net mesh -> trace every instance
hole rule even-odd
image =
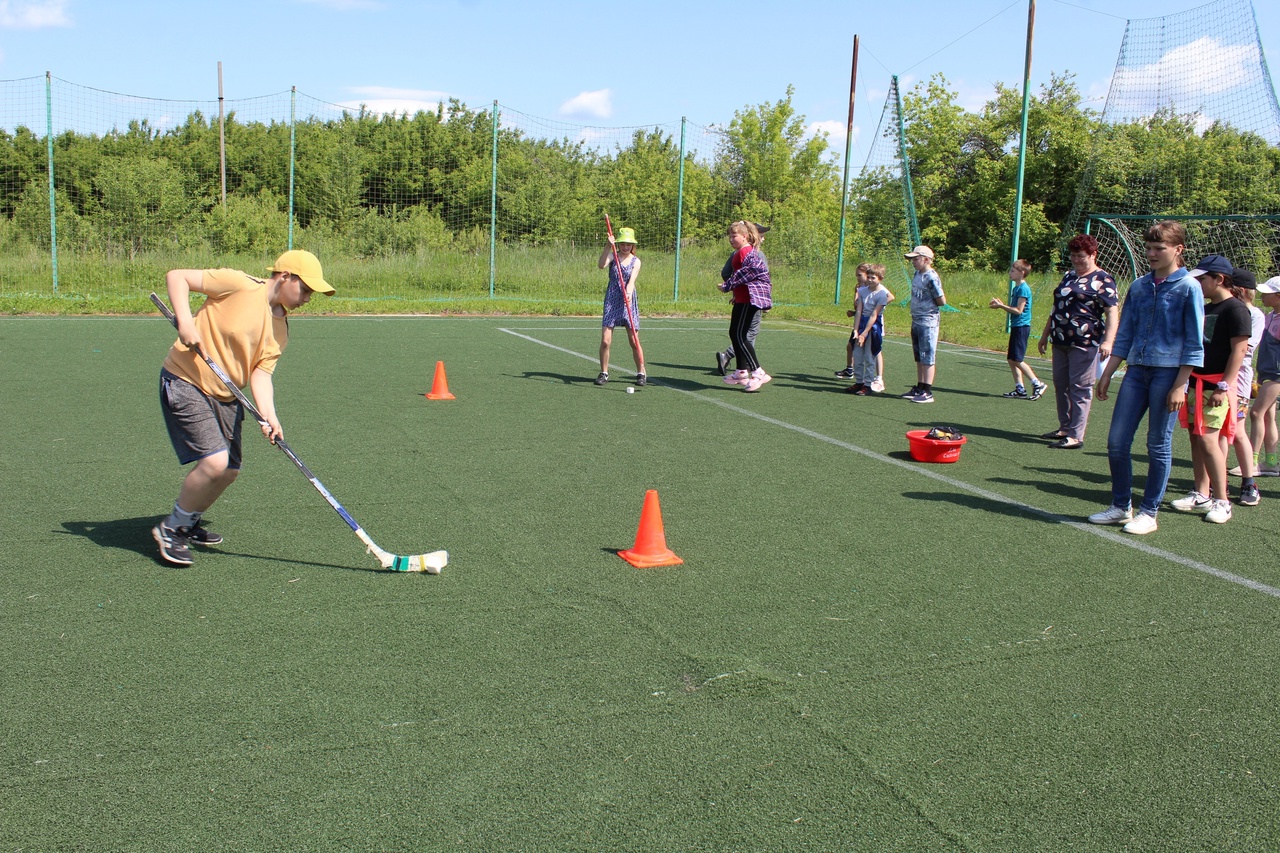
[[[867,155],[859,175],[851,182],[850,209],[854,211],[850,239],[859,256],[866,261],[886,266],[886,285],[898,295],[906,297],[913,271],[902,256],[920,240],[909,185],[909,172],[904,166],[901,103],[897,77],[893,77]]]
[[[1128,22],[1102,118],[1104,130],[1097,138],[1061,242],[1087,230],[1100,241],[1099,262],[1119,279],[1144,273],[1141,233],[1149,224],[1166,218],[1182,221],[1189,231],[1188,259],[1216,251],[1259,274],[1274,275],[1280,258],[1280,185],[1273,179],[1280,161],[1280,113],[1250,0],[1221,0],[1180,14]]]
[[[724,236],[728,222],[761,214],[724,126],[681,121],[641,127],[595,127],[536,117],[497,104],[477,110],[455,100],[409,114],[326,102],[296,91],[237,100],[163,100],[118,94],[49,77],[0,82],[0,295],[54,290],[87,298],[129,289],[144,298],[169,268],[225,266],[262,271],[284,247],[308,248],[324,259],[327,276],[363,299],[507,299],[599,307],[606,278],[596,265],[605,244],[604,215],[637,233],[644,266],[643,300],[723,303],[718,274],[729,252]],[[830,300],[836,227],[824,221],[801,228],[773,227],[766,241],[778,304],[807,304]],[[56,189],[56,217],[50,217],[49,169]]]

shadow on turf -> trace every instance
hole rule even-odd
[[[994,438],[1017,443],[1026,443],[1047,445],[1049,442],[1029,434],[986,426],[981,426],[956,422],[949,422],[967,436],[978,436]],[[908,426],[915,428],[929,429],[939,422],[909,422]]]
[[[561,374],[547,371],[526,371],[519,376],[528,379],[538,378],[558,381],[564,384],[594,384],[595,376]],[[619,381],[627,381],[624,379]]]
[[[957,493],[919,492],[903,492],[903,496],[909,499],[950,503],[970,509],[975,509],[997,514],[1052,523],[1059,523],[1056,519],[1048,518],[1044,514],[1000,501],[993,500],[976,495]]]
[[[157,516],[142,517],[101,521],[62,521],[62,533],[79,536],[87,539],[100,547],[111,548],[136,553],[166,568],[174,568],[160,559],[151,531],[157,520]],[[239,553],[216,547],[209,549],[195,548],[196,554],[205,553],[248,559],[284,562],[297,565],[365,572],[396,573],[379,567],[370,568],[297,560],[285,560],[269,556]]]

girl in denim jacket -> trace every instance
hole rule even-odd
[[[1111,378],[1122,363],[1127,363],[1127,371],[1117,396],[1108,437],[1108,457],[1112,483],[1112,505],[1088,518],[1094,524],[1123,525],[1123,531],[1140,536],[1157,530],[1156,515],[1167,487],[1172,459],[1172,439],[1178,413],[1186,401],[1186,386],[1193,367],[1203,366],[1203,292],[1182,264],[1187,234],[1181,223],[1163,220],[1144,231],[1145,253],[1151,272],[1134,281],[1125,297],[1112,353],[1094,389],[1098,400],[1107,400]],[[1149,465],[1143,494],[1136,516],[1132,509],[1132,445],[1142,418],[1148,417],[1147,446]]]

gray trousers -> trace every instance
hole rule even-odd
[[[1052,349],[1052,372],[1060,433],[1080,441],[1084,440],[1097,372],[1098,347],[1083,349],[1053,344]]]

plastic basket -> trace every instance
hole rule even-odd
[[[910,430],[906,434],[909,444],[911,457],[919,462],[936,463],[954,463],[959,459],[962,447],[967,441],[967,437],[962,437],[957,440],[942,440],[925,438],[929,430]]]

